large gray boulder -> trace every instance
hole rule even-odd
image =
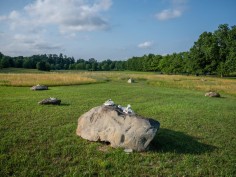
[[[115,148],[120,147],[126,149],[131,149],[137,151],[144,151],[147,147],[154,137],[160,126],[160,122],[150,119],[144,118],[133,113],[129,114],[124,112],[121,108],[115,105],[109,106],[103,105],[94,108],[82,115],[78,120],[78,124],[76,134],[80,136],[85,139],[92,141],[98,141],[109,142],[111,146]]]
[[[52,105],[60,105],[61,104],[61,100],[58,100],[60,99],[50,97],[50,98],[43,99],[42,101],[38,102],[38,104],[47,105],[51,104]]]

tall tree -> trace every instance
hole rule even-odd
[[[41,61],[37,63],[36,66],[38,70],[46,71],[50,71],[50,64],[49,63],[44,61]]]

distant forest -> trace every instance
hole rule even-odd
[[[93,58],[88,59],[90,60],[79,59],[75,60],[74,57],[68,57],[62,54],[51,54],[35,55],[28,57],[19,56],[15,57],[6,56],[0,52],[0,69],[10,67],[35,69],[48,71],[53,70],[77,70],[100,71],[122,70],[139,71],[146,71],[159,72],[169,74],[183,74],[208,75],[212,74],[222,76],[220,77],[227,76],[231,73],[236,72],[236,26],[229,27],[228,24],[221,24],[215,32],[203,32],[198,39],[190,49],[190,51],[170,54],[164,56],[160,55],[150,54],[139,57],[132,57],[125,61],[113,61],[109,59],[99,62]]]

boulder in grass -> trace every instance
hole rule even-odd
[[[126,82],[130,83],[134,83],[134,80],[131,78]]]
[[[37,85],[30,88],[32,90],[48,90],[48,87],[44,85],[38,85],[40,84]]]
[[[159,122],[155,120],[146,118],[136,115],[132,112],[133,113],[126,113],[116,105],[107,106],[103,105],[94,108],[82,115],[78,120],[78,124],[76,134],[87,140],[91,141],[95,141],[108,142],[112,147],[117,148],[121,148],[133,150],[138,151],[144,151],[152,140],[156,134],[160,126]]]
[[[61,104],[61,100],[60,100],[56,98],[50,98],[52,97],[45,99],[39,102],[38,103],[38,104],[47,105],[51,104],[54,105],[60,105]]]
[[[206,95],[204,96],[211,97],[220,97],[220,94],[216,92],[208,92],[204,94]]]

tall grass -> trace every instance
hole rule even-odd
[[[210,91],[215,91],[229,94],[236,95],[236,80],[232,79],[221,78],[211,77],[201,77],[191,76],[187,76],[171,75],[173,76],[165,75],[156,75],[154,76],[148,76],[149,80],[148,84],[154,85],[167,87],[178,88],[183,88],[195,90]]]
[[[194,90],[209,91],[215,91],[229,94],[236,95],[236,79],[221,78],[213,77],[202,76],[202,77],[191,76],[177,75],[163,75],[152,73],[146,73],[142,72],[138,73],[126,72],[84,72],[83,75],[88,77],[105,80],[120,81],[126,81],[130,78],[132,78],[137,82],[146,82],[150,85],[161,87],[176,88],[182,88]]]
[[[129,78],[133,78],[137,82],[144,82],[150,85],[158,87],[178,88],[182,88],[194,90],[200,90],[205,92],[210,91],[215,91],[232,95],[236,95],[236,79],[221,78],[200,76],[200,77],[193,76],[173,75],[162,75],[154,73],[138,72],[90,72],[72,72],[71,71],[56,73],[57,72],[42,73],[28,73],[6,74],[0,74],[0,85],[9,86],[31,86],[37,84],[44,84],[49,86],[70,85],[86,84],[91,83],[108,81],[119,82],[126,82]]]
[[[46,74],[0,74],[0,85],[7,86],[32,86],[38,84],[50,86],[70,85],[74,85],[85,84],[94,83],[97,81],[94,79],[90,78],[76,74],[69,73],[65,74],[55,73],[50,73]]]

